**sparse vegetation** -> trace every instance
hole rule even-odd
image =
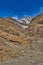
[[[25,30],[18,25],[22,23],[19,23],[15,20],[13,18],[13,21],[11,17],[10,19],[8,18],[6,19],[0,18],[0,62],[3,62],[8,61],[13,59],[13,61],[17,60],[17,62],[20,61],[18,62],[22,62],[26,65],[25,62],[32,63],[35,65],[36,61],[39,62],[41,62],[40,59],[41,58],[43,62],[43,56],[42,58],[43,54],[43,15],[41,14],[42,15],[35,17],[37,18],[31,19],[33,20],[29,23],[28,28],[25,29]],[[13,24],[16,23],[15,25]],[[23,23],[23,25],[24,25],[24,24]]]

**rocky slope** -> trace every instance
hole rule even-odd
[[[27,28],[25,33],[28,35],[29,33],[30,36],[34,36],[35,35],[40,31],[41,32],[40,28],[41,29],[43,30],[42,27],[43,29],[43,13],[39,15],[32,19],[29,25],[28,24],[28,28]]]
[[[0,18],[0,65],[15,65],[13,64],[18,65],[43,65],[43,13],[37,16],[38,17],[33,18],[29,24],[24,23],[11,18],[11,16],[9,19],[9,17],[5,19],[4,18]],[[24,28],[20,25],[25,25],[29,27],[24,30]]]
[[[28,41],[23,37],[25,36],[21,31],[22,29],[23,28],[18,25],[19,23],[16,22],[16,19],[15,21],[10,18],[5,19],[0,17],[0,61],[4,61],[8,60],[12,58],[12,59],[16,57],[17,56],[19,56],[19,52],[16,51],[18,50],[19,50],[19,46],[25,45],[29,43],[29,41]],[[15,23],[16,23],[16,24],[15,25]],[[3,54],[3,52],[4,52],[4,53]],[[11,55],[10,56],[10,54],[11,54]],[[17,49],[17,50],[16,50],[16,49]]]
[[[33,19],[32,20],[28,26],[29,27],[25,30],[26,32],[25,33],[25,37],[29,40],[30,40],[31,45],[34,49],[43,51],[43,13],[37,16]]]

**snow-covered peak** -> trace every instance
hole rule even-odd
[[[29,24],[32,19],[31,17],[26,16],[22,18],[18,20],[18,21],[22,23]]]
[[[22,23],[29,24],[32,19],[32,18],[28,16],[24,16],[23,18],[19,18],[16,16],[12,17],[12,18]]]
[[[10,17],[11,20],[12,18],[13,22],[15,20],[14,24],[17,23],[19,23],[20,26],[25,29],[29,26],[28,25],[32,19],[31,17],[27,16],[26,16],[22,18],[18,18],[17,16],[15,17]]]

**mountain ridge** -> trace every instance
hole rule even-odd
[[[40,61],[41,63],[41,60],[39,58],[41,57],[43,59],[42,55],[43,57],[43,14],[41,14],[31,20],[29,24],[28,22],[28,26],[26,22],[25,23],[21,22],[23,23],[19,22],[11,17],[12,18],[8,17],[10,18],[4,18],[0,17],[0,62],[4,62],[9,61],[13,59],[13,61],[17,61],[17,60],[18,59],[21,59],[19,60],[18,61],[19,61],[22,59],[22,60],[26,60],[23,62],[23,64],[24,65],[24,62],[27,61],[28,60],[28,63],[32,60],[32,63],[34,60],[35,64],[37,59],[38,63]],[[25,25],[28,27],[24,28],[21,26],[23,26]],[[35,59],[33,59],[31,58],[35,57]],[[28,59],[25,59],[25,57],[28,58]]]

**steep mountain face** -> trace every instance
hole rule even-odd
[[[31,45],[30,46],[37,51],[42,51],[43,53],[43,13],[39,15],[32,19],[32,20],[28,26],[28,27],[25,31],[26,37],[29,41],[30,39],[30,43]]]
[[[28,30],[27,28],[26,31],[27,29],[26,34],[32,36],[36,36],[37,34],[41,34],[41,31],[43,34],[43,13],[38,16],[32,19],[32,20],[28,26]]]

